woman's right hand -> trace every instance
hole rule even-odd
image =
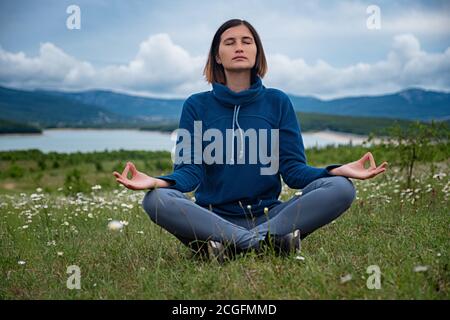
[[[122,184],[129,189],[134,190],[139,190],[152,189],[156,187],[158,179],[149,176],[137,170],[135,166],[132,162],[127,162],[124,171],[120,174],[114,170],[113,174],[116,178],[116,181]],[[132,175],[131,179],[128,179],[128,174],[130,170]]]

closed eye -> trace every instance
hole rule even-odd
[[[241,39],[244,44],[251,44],[253,43],[253,39],[249,37],[245,37]],[[227,45],[231,45],[235,43],[235,40],[233,39],[229,39],[225,40],[224,44]]]

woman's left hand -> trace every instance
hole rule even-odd
[[[334,175],[344,176],[350,178],[354,178],[363,180],[372,178],[381,173],[387,170],[388,163],[385,160],[381,165],[377,167],[373,156],[371,152],[367,152],[362,158],[356,161],[341,166],[331,170],[330,173]],[[370,161],[370,167],[366,169],[364,165],[368,161]]]

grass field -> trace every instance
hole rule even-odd
[[[20,159],[15,161],[3,160],[0,164],[4,170],[9,170],[13,164],[19,164],[26,172],[17,178],[4,176],[0,181],[0,299],[449,299],[450,274],[449,270],[450,220],[448,201],[450,190],[449,158],[434,163],[434,171],[430,173],[428,164],[420,164],[414,173],[414,186],[409,189],[404,186],[405,176],[394,166],[386,173],[370,180],[353,180],[357,189],[357,197],[351,208],[336,221],[315,232],[303,241],[301,254],[282,258],[270,253],[261,256],[251,253],[221,265],[191,257],[190,251],[168,233],[152,223],[140,205],[144,192],[133,192],[117,185],[111,174],[111,183],[106,181],[116,162],[106,159],[102,160],[100,167],[92,163],[77,165],[93,167],[88,171],[101,177],[99,181],[86,180],[85,192],[71,193],[68,187],[73,166],[65,166],[63,159],[55,169],[49,164],[41,166],[40,180],[29,178],[40,173],[38,168],[28,175],[26,169],[34,166]],[[381,289],[369,289],[366,282],[372,273],[367,273],[368,266],[377,265],[381,272]],[[67,282],[73,273],[68,271],[68,266],[79,266],[81,289],[68,289]],[[110,220],[122,220],[126,225],[121,232],[112,232],[106,227]],[[284,186],[281,200],[288,200],[295,192]],[[151,170],[161,171],[162,161],[157,166],[154,158],[148,165]],[[334,151],[344,161],[345,149]],[[324,155],[314,154],[311,159],[328,158]],[[51,181],[51,170],[57,172]]]

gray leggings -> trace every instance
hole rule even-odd
[[[294,196],[290,200],[277,205],[269,210],[268,214],[257,216],[240,216],[220,215],[204,208],[194,203],[178,190],[163,188],[155,189],[147,192],[142,202],[143,208],[154,222],[174,235],[186,245],[196,240],[204,241],[213,240],[232,244],[238,249],[244,250],[259,247],[260,241],[264,239],[267,233],[278,235],[284,235],[296,229],[300,229],[303,238],[317,229],[329,223],[338,217],[350,207],[355,197],[356,193],[354,186],[350,179],[340,176],[334,176],[317,179],[306,186],[302,191],[302,195]]]

